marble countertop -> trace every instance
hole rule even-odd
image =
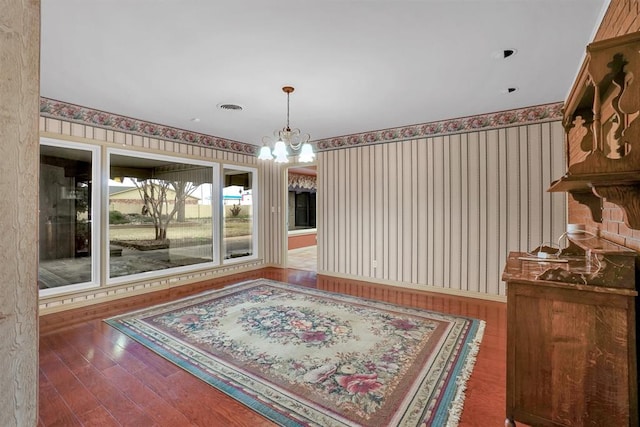
[[[636,293],[636,252],[600,238],[587,239],[578,241],[570,239],[571,243],[558,257],[547,259],[541,259],[522,252],[510,252],[502,277],[503,281],[520,281],[550,285],[577,287],[582,289],[596,291],[605,289],[625,293],[629,292]]]

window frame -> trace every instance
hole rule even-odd
[[[91,205],[91,219],[90,223],[91,237],[91,280],[87,282],[83,282],[38,290],[40,298],[53,296],[65,293],[80,291],[97,288],[101,287],[100,268],[102,256],[102,250],[100,226],[102,223],[102,218],[100,204],[102,188],[101,181],[101,150],[99,146],[55,139],[46,137],[39,137],[39,146],[43,145],[47,146],[88,152],[91,153],[91,178],[92,182]],[[40,215],[40,208],[37,214]]]
[[[220,233],[220,226],[215,226],[222,223],[218,210],[213,208],[213,204],[220,198],[216,190],[220,186],[219,181],[221,167],[220,163],[183,157],[152,153],[135,151],[117,148],[107,148],[105,171],[104,188],[102,212],[106,219],[105,226],[106,242],[110,241],[110,229],[108,221],[109,209],[109,197],[108,184],[110,176],[111,162],[111,156],[115,154],[121,156],[140,158],[210,167],[212,174],[212,192],[211,196],[212,210],[212,261],[139,273],[115,277],[110,277],[110,269],[111,255],[109,250],[105,252],[104,274],[106,286],[116,285],[136,281],[141,281],[203,270],[211,269],[220,266],[220,244],[221,240]]]
[[[220,237],[219,246],[221,265],[227,265],[240,263],[259,259],[258,248],[258,210],[259,192],[258,169],[254,167],[224,163],[221,166],[219,175],[220,179],[219,192],[219,207],[218,212],[220,220],[218,229]],[[224,201],[223,192],[225,180],[224,173],[225,169],[230,169],[252,173],[251,180],[251,197],[252,203],[251,207],[252,217],[252,245],[253,251],[251,255],[226,259],[225,260],[224,253],[225,246],[224,241]]]
[[[259,230],[259,202],[261,198],[258,166],[228,163],[218,160],[199,159],[174,153],[157,153],[125,147],[114,147],[101,143],[94,143],[60,139],[41,136],[38,144],[89,153],[91,157],[91,220],[89,221],[91,233],[91,281],[71,284],[51,288],[39,289],[39,297],[44,298],[64,294],[71,294],[92,289],[107,289],[111,287],[181,275],[259,260],[261,256]],[[111,258],[109,242],[110,227],[109,222],[109,181],[112,155],[117,155],[143,159],[151,159],[168,162],[203,166],[211,169],[211,205],[212,261],[115,277],[110,277],[110,266]],[[223,200],[224,176],[225,169],[251,173],[251,195],[252,199],[251,212],[252,217],[251,232],[252,255],[225,259],[223,230],[224,224]]]

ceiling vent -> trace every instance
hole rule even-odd
[[[218,103],[217,108],[224,110],[237,111],[242,111],[243,109],[243,107],[236,104],[225,103],[221,104],[219,104]]]

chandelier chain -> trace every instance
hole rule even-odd
[[[286,130],[289,131],[290,131],[289,117],[290,107],[290,92],[287,92],[287,125]]]

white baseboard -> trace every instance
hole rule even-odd
[[[346,279],[362,281],[391,286],[402,288],[443,294],[460,297],[474,298],[479,299],[507,303],[507,298],[503,295],[493,295],[479,292],[454,289],[441,287],[430,285],[394,281],[369,277],[344,274],[328,271],[320,270],[317,275],[323,275]]]

